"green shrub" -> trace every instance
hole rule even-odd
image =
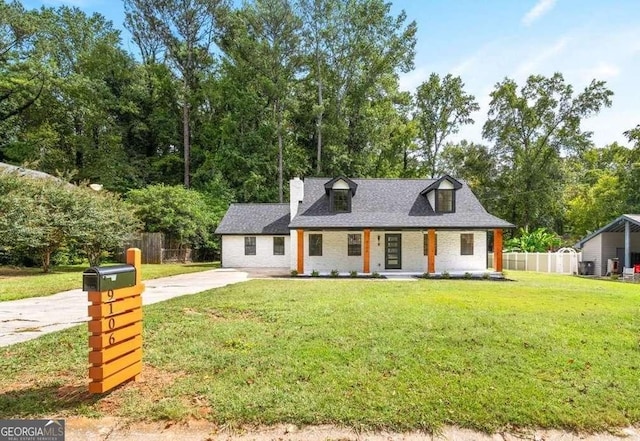
[[[487,272],[486,272],[482,274],[482,278],[485,280],[488,280],[490,278],[490,274]]]
[[[466,279],[470,279],[472,278],[472,274],[469,272],[465,272],[464,274],[464,278]]]
[[[422,278],[429,279],[431,276],[431,274],[427,272],[425,272],[424,274],[423,272]]]
[[[450,277],[450,273],[448,271],[444,271],[441,273],[441,277],[444,279],[449,279]]]
[[[330,276],[335,278],[339,276],[339,271],[336,269],[334,269],[330,271]]]
[[[350,271],[349,274],[351,278],[356,278],[358,276],[358,272],[354,270],[352,271]]]
[[[213,209],[204,195],[195,190],[185,189],[182,185],[170,186],[158,184],[139,189],[130,190],[127,194],[127,202],[131,204],[132,209],[144,224],[144,230],[148,232],[162,232],[166,237],[174,240],[179,247],[187,246],[192,248],[215,247],[213,232],[221,216],[217,211]]]
[[[121,247],[141,225],[130,209],[117,195],[104,191],[98,193],[84,186],[77,187],[59,180],[29,178],[11,174],[0,174],[0,249],[3,249],[3,257],[8,254],[14,258],[24,256],[39,261],[44,272],[48,272],[53,263],[73,263],[83,256],[87,257],[91,266],[99,264],[101,259],[111,251]]]
[[[377,272],[373,272],[372,274],[371,272],[371,277],[374,278],[381,278],[382,276]]]
[[[293,270],[291,270],[290,273],[291,277],[297,277],[299,274],[297,270],[295,269]]]
[[[316,270],[312,270],[311,275],[311,277],[319,277],[319,272]]]
[[[551,249],[557,249],[561,244],[561,239],[554,231],[548,231],[545,227],[538,228],[532,231],[529,231],[528,227],[518,229],[518,237],[515,237],[506,241],[504,245],[504,249],[510,252],[514,251],[527,252],[546,252]]]

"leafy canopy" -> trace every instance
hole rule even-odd
[[[181,186],[168,186],[161,184],[140,189],[132,190],[127,194],[127,201],[131,208],[144,224],[145,232],[161,232],[170,238],[176,240],[180,247],[190,244],[196,247],[208,245],[213,239],[213,234],[216,224],[216,219],[205,197],[200,193],[194,190],[186,189]]]

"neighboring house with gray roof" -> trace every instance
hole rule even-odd
[[[622,274],[622,268],[631,268],[635,265],[640,264],[640,214],[623,214],[603,227],[581,239],[576,245],[582,252],[582,261],[594,261],[594,275],[602,276],[614,273]]]
[[[301,273],[310,273],[315,270],[325,274],[335,269],[342,273],[403,272],[416,273],[467,272],[483,272],[487,270],[487,231],[494,230],[495,248],[502,248],[502,229],[514,226],[490,214],[484,209],[466,183],[445,175],[438,179],[350,179],[345,177],[294,179],[290,182],[290,204],[232,204],[215,233],[222,235],[222,266],[227,267],[286,267]],[[498,260],[495,271],[502,272],[502,265]]]

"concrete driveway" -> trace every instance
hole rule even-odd
[[[71,327],[88,321],[88,306],[87,293],[77,289],[44,297],[40,297],[4,302],[0,302],[0,347],[6,346],[36,338],[44,334]],[[192,294],[248,280],[249,276],[248,272],[229,269],[219,269],[207,271],[180,275],[144,281],[146,288],[142,296],[144,305],[152,304],[175,297]],[[79,276],[79,286],[81,281]]]

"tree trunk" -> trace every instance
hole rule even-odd
[[[190,186],[190,139],[189,116],[189,105],[187,97],[188,93],[188,88],[185,81],[183,109],[183,133],[184,155],[184,185],[187,190]]]
[[[187,43],[187,64],[183,72],[184,99],[183,106],[183,133],[185,173],[184,180],[184,185],[186,189],[190,188],[190,120],[190,113],[189,102],[192,73],[193,63],[193,43],[189,40]]]
[[[44,273],[48,273],[50,270],[50,263],[51,251],[47,250],[44,250],[42,256],[42,268]]]
[[[278,173],[279,195],[279,202],[282,203],[283,201],[283,148],[282,125],[282,111],[279,99],[276,102],[277,122],[278,144]]]
[[[322,77],[320,69],[320,65],[319,54],[316,54],[318,82],[318,98],[319,112],[317,116],[317,159],[316,172],[317,176],[321,176],[321,172],[322,168],[321,164],[322,158],[322,129],[323,111],[324,113],[323,104],[323,90]]]

